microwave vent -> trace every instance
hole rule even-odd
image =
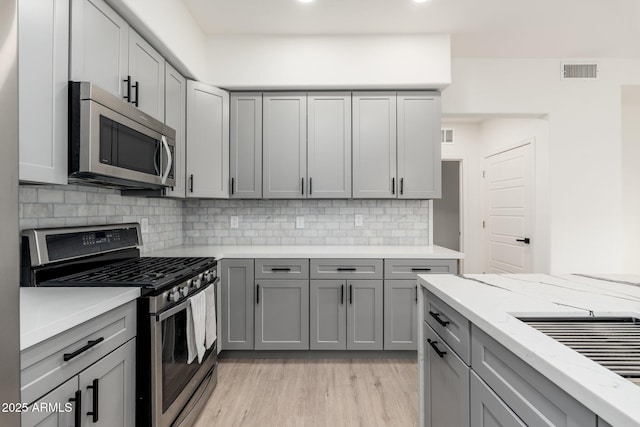
[[[598,78],[598,64],[594,63],[562,63],[562,80],[573,80],[577,79],[582,80],[593,80]]]

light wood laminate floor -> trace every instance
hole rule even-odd
[[[219,360],[218,371],[218,385],[195,425],[199,427],[221,426],[266,427],[272,426],[283,427],[315,426],[332,427],[352,426],[381,427],[391,426],[412,427],[418,425],[418,368],[416,360],[406,359],[238,359],[224,358]]]

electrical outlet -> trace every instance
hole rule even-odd
[[[355,217],[355,226],[358,227],[362,227],[363,225],[363,215],[359,214],[356,214]]]
[[[148,232],[149,225],[148,218],[149,217],[141,217],[140,220],[141,232],[145,233]]]
[[[230,225],[231,229],[238,229],[239,227],[239,217],[237,216],[231,216],[230,219]]]
[[[296,219],[296,229],[304,229],[304,216],[297,216]]]

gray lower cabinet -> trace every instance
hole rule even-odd
[[[511,410],[478,376],[475,372],[471,371],[470,376],[470,427],[510,427],[514,426],[521,427],[527,427]]]
[[[221,346],[223,350],[252,350],[254,346],[254,259],[222,259],[221,264],[221,326],[220,330]]]
[[[418,288],[415,280],[384,280],[384,350],[417,350],[418,334],[417,328],[418,296],[417,297]]]
[[[42,342],[21,351],[21,400],[29,405],[29,410],[21,414],[22,427],[43,426],[135,426],[136,350],[136,302],[132,301]]]
[[[345,299],[347,303],[347,350],[383,350],[383,284],[382,280],[347,280],[345,290],[346,292]]]
[[[470,422],[469,411],[469,381],[470,369],[456,354],[436,333],[429,325],[423,322],[424,370],[424,392],[422,404],[424,412],[425,427],[468,427]]]
[[[310,350],[347,350],[347,325],[346,292],[347,280],[310,280]]]
[[[79,389],[82,393],[83,425],[95,427],[130,426],[135,425],[135,340],[131,340],[79,374]]]
[[[256,281],[255,310],[255,350],[309,350],[309,280],[261,279]]]

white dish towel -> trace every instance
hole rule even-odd
[[[215,299],[215,287],[211,285],[202,292],[205,294],[206,304],[206,310],[205,333],[205,345],[207,350],[212,347],[217,338],[216,308]]]
[[[192,363],[197,354],[198,363],[201,363],[205,352],[205,331],[206,309],[206,298],[203,291],[192,296],[189,300],[189,304],[187,308],[187,336],[188,358],[188,363]]]

